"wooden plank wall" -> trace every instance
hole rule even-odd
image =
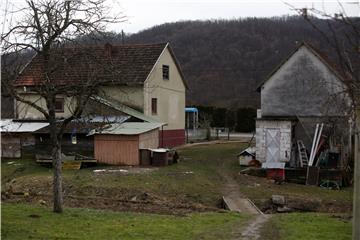
[[[139,135],[134,136],[114,135],[95,135],[95,150],[94,148],[95,157],[98,161],[100,163],[115,165],[139,165]]]
[[[12,158],[20,158],[21,156],[21,142],[20,137],[19,135],[3,134],[1,136],[1,157]]]

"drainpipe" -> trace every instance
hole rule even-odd
[[[164,147],[163,134],[164,136],[163,129],[163,124],[161,127],[162,131],[161,129],[161,147],[163,148]]]

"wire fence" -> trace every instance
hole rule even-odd
[[[231,131],[230,132],[229,128],[215,128],[207,129],[200,128],[196,129],[187,129],[186,132],[186,141],[187,143],[213,140],[223,140],[236,141],[234,140],[248,142],[251,140],[254,141],[254,137],[255,137],[254,133],[243,133]]]

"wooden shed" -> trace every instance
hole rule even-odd
[[[159,128],[163,125],[160,123],[134,122],[127,122],[120,124],[112,124],[108,129],[90,133],[95,135],[94,138],[94,154],[96,159],[100,163],[115,165],[130,165],[135,166],[140,165],[140,149],[159,148]]]
[[[21,158],[23,153],[25,149],[32,150],[35,144],[35,138],[33,134],[36,131],[44,127],[48,126],[48,123],[44,122],[30,121],[16,121],[12,119],[0,119],[1,144],[1,157],[8,158]]]

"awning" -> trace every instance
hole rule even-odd
[[[186,107],[185,110],[185,112],[198,112],[198,109],[194,107]]]

